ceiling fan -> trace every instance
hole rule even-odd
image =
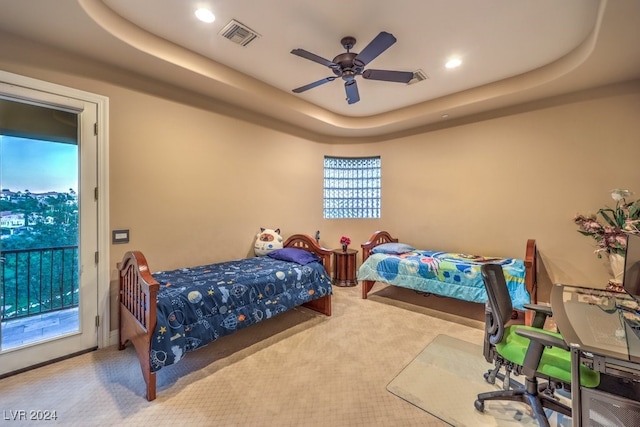
[[[413,72],[369,69],[365,70],[364,67],[397,41],[393,34],[382,31],[359,53],[350,52],[357,40],[353,37],[348,36],[341,39],[341,44],[347,51],[338,55],[331,61],[314,54],[303,49],[293,49],[291,53],[329,67],[335,75],[327,77],[312,83],[293,89],[293,93],[300,93],[334,80],[338,78],[343,78],[348,104],[354,104],[360,100],[357,84],[355,77],[361,75],[365,79],[404,83],[408,83],[413,77]]]

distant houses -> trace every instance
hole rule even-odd
[[[24,214],[20,213],[14,213],[10,211],[2,211],[0,214],[0,221],[1,237],[4,238],[8,237],[12,235],[19,229],[25,227],[26,223]]]
[[[71,188],[68,193],[63,193],[52,191],[45,192],[41,193],[33,193],[28,190],[15,192],[8,189],[2,189],[0,192],[0,201],[8,201],[6,202],[14,201],[12,202],[23,200],[30,198],[40,201],[50,197],[56,198],[62,194],[71,196],[76,197],[76,193]]]
[[[50,224],[54,224],[54,218],[48,215],[44,215],[40,212],[36,211],[29,212],[28,217],[19,209],[13,210],[12,208],[20,206],[22,202],[30,200],[36,202],[36,209],[44,211],[53,198],[56,200],[63,195],[65,199],[64,205],[70,205],[75,204],[77,200],[77,194],[71,188],[68,194],[51,191],[40,193],[32,193],[28,190],[15,192],[8,189],[2,189],[0,192],[0,202],[4,210],[0,211],[0,237],[4,239],[28,230],[30,226],[36,225],[37,223]]]

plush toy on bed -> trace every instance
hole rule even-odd
[[[256,241],[254,247],[254,251],[257,256],[263,256],[270,252],[274,250],[283,248],[283,239],[280,233],[280,229],[269,229],[261,228],[261,232],[256,235]]]

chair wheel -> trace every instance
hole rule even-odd
[[[480,412],[484,412],[484,402],[479,400],[476,400],[474,403],[474,408]]]
[[[492,377],[491,374],[491,372],[486,372],[482,375],[484,378],[484,380],[490,384],[495,384],[496,382],[496,377]]]
[[[487,372],[483,374],[483,376],[486,382],[490,384],[495,384],[495,377],[491,377],[490,374],[490,372]]]

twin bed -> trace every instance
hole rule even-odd
[[[537,302],[536,261],[537,257],[535,240],[531,239],[527,241],[524,259],[490,257],[423,250],[416,249],[400,242],[386,231],[376,231],[367,242],[362,244],[362,262],[357,276],[362,285],[362,298],[366,299],[375,282],[379,282],[412,289],[416,291],[444,296],[472,302],[484,303],[488,299],[480,271],[483,263],[499,263],[503,268],[514,308],[524,310],[524,304]]]
[[[138,251],[126,252],[119,267],[120,282],[119,297],[119,349],[123,350],[128,342],[132,343],[138,356],[146,386],[146,396],[148,400],[156,399],[156,372],[164,367],[179,362],[186,353],[205,346],[218,338],[267,319],[301,305],[330,316],[332,290],[330,276],[331,251],[321,247],[311,236],[296,234],[286,240],[282,249],[261,257],[248,258],[202,266],[184,268],[171,271],[152,273],[143,254]]]
[[[156,399],[156,372],[182,359],[186,353],[205,346],[221,337],[301,305],[330,316],[332,288],[329,274],[332,251],[321,247],[312,237],[297,233],[286,240],[283,249],[265,256],[152,273],[143,254],[138,251],[127,252],[119,266],[119,349],[123,350],[128,342],[134,346],[146,385],[147,400]],[[537,303],[536,280],[536,246],[534,240],[528,240],[524,259],[492,258],[419,250],[400,243],[386,231],[378,231],[365,243],[361,244],[363,262],[358,271],[358,278],[362,286],[362,298],[366,298],[376,281],[463,300],[484,303],[487,299],[480,273],[481,264],[488,262],[498,263],[503,266],[515,309],[524,309],[524,303]]]

